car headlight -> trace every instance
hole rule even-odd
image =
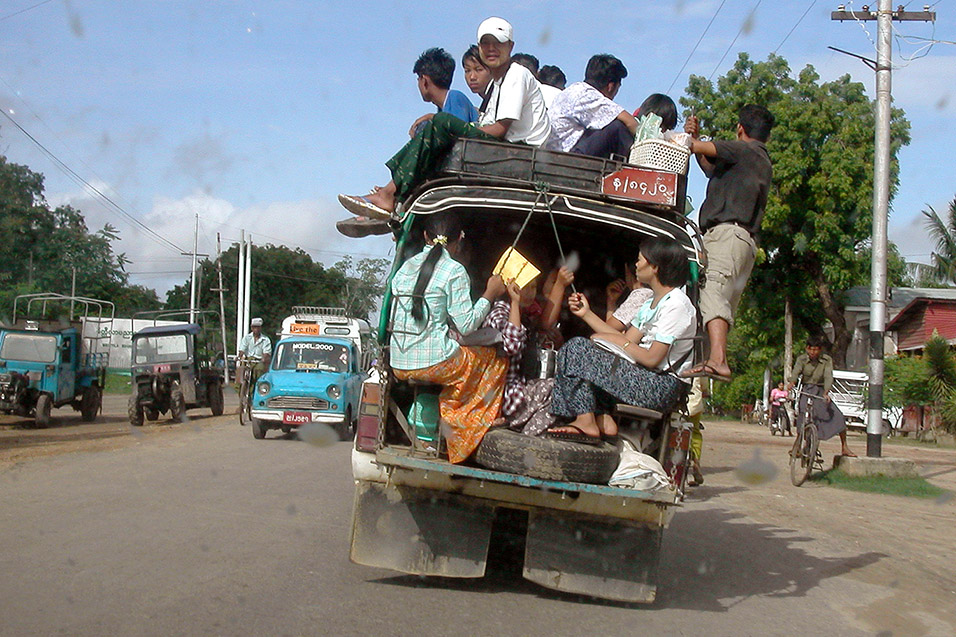
[[[257,389],[258,393],[263,396],[268,394],[271,390],[271,385],[268,381],[263,381],[257,384]]]
[[[328,396],[333,399],[338,399],[341,395],[341,389],[336,385],[333,384],[328,386],[327,391]]]

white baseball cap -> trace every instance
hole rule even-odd
[[[482,22],[479,26],[477,32],[477,39],[479,43],[484,35],[492,35],[501,43],[513,41],[513,28],[511,24],[505,20],[499,17],[490,17]]]
[[[261,318],[254,318],[250,320],[250,325],[251,327],[260,326],[260,328],[263,324],[263,322]]]

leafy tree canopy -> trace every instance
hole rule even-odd
[[[767,145],[774,167],[774,177],[759,242],[767,257],[755,267],[735,328],[758,339],[758,343],[781,348],[784,299],[791,298],[796,325],[809,334],[822,334],[825,322],[831,323],[835,332],[833,356],[841,366],[852,335],[844,320],[841,292],[852,286],[869,284],[875,120],[873,103],[866,96],[863,85],[845,76],[823,84],[811,65],[794,76],[784,58],[774,55],[759,63],[742,53],[732,69],[714,84],[702,77],[692,75],[682,103],[686,115],[695,114],[701,119],[702,133],[717,138],[734,138],[739,108],[750,102],[768,107],[777,121]],[[897,152],[909,139],[909,125],[900,109],[893,109],[891,129],[891,196],[898,182]],[[903,278],[903,263],[894,250],[890,252],[889,285],[897,285]],[[744,345],[748,354],[755,349],[752,341]]]

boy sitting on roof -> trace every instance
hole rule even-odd
[[[537,81],[527,69],[511,62],[511,52],[514,46],[512,25],[500,18],[494,17],[481,22],[477,33],[481,58],[492,74],[492,91],[487,108],[476,125],[467,123],[447,113],[439,113],[394,156],[386,164],[392,174],[392,180],[387,185],[364,196],[339,195],[340,204],[354,214],[377,219],[390,219],[397,201],[401,201],[418,185],[433,172],[438,163],[459,137],[520,142],[539,147],[546,142],[551,131],[546,109]]]
[[[423,101],[433,103],[437,108],[439,113],[444,112],[457,117],[467,123],[478,121],[478,111],[470,101],[462,92],[450,88],[455,68],[455,62],[451,55],[442,48],[430,48],[420,55],[412,70],[418,77],[418,87]],[[410,138],[422,129],[425,122],[432,119],[436,113],[428,113],[416,119],[409,131]]]
[[[637,121],[631,114],[613,101],[621,86],[622,81],[628,74],[622,62],[612,55],[598,54],[589,59],[584,82],[574,82],[555,97],[548,110],[552,128],[552,135],[548,145],[549,149],[607,158],[612,154],[627,156],[634,139]]]

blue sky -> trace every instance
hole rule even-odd
[[[216,231],[228,242],[237,240],[241,228],[253,234],[255,242],[298,246],[329,265],[343,257],[390,256],[391,242],[385,238],[350,240],[336,234],[333,222],[347,216],[334,199],[338,192],[361,193],[389,179],[383,162],[406,141],[409,123],[432,108],[421,101],[411,69],[420,51],[432,46],[444,47],[457,59],[474,39],[476,27],[485,16],[500,15],[514,24],[516,48],[562,68],[570,81],[580,80],[588,57],[604,51],[621,57],[630,72],[616,101],[633,109],[651,92],[666,92],[679,99],[691,73],[717,79],[743,50],[759,61],[776,50],[796,71],[811,63],[825,81],[847,73],[873,91],[873,72],[858,60],[828,50],[828,44],[875,59],[876,23],[832,22],[829,16],[838,3],[710,0],[611,2],[518,1],[510,4],[425,2],[178,1],[2,0],[0,10],[0,107],[61,161],[151,229],[184,250],[191,249],[194,214],[200,214],[200,252],[214,253]],[[929,205],[942,212],[956,194],[956,162],[947,150],[956,144],[956,1],[936,1],[937,24],[895,23],[893,96],[912,124],[912,143],[901,152],[901,184],[891,212],[890,237],[908,260],[927,262],[932,249],[919,213]],[[127,253],[132,280],[163,291],[187,279],[190,259],[144,231],[73,180],[6,118],[0,118],[0,153],[45,175],[48,200],[53,204],[70,203],[83,211],[92,230],[109,223],[121,231],[116,250]],[[691,171],[689,193],[701,202],[705,179],[695,166]],[[459,69],[453,85],[467,93]],[[688,57],[710,21],[708,33],[692,56]],[[913,38],[947,40],[926,50],[926,41]],[[921,10],[922,3],[908,2],[908,10]]]

